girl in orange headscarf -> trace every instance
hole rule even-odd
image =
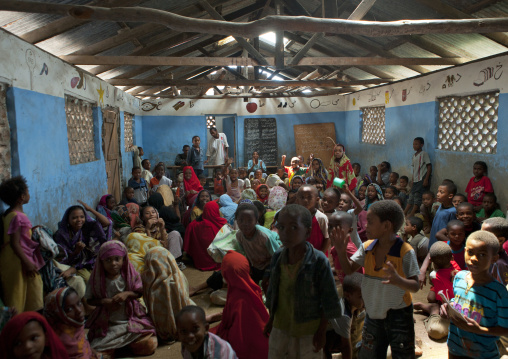
[[[357,180],[352,167],[351,163],[349,159],[345,153],[345,147],[341,144],[336,144],[334,148],[333,155],[330,161],[330,167],[328,171],[328,179],[327,188],[331,187],[334,179],[337,177],[344,180],[348,186],[351,192],[356,188]]]

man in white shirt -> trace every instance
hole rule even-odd
[[[207,161],[209,165],[221,165],[225,164],[228,158],[228,147],[227,138],[224,133],[219,133],[215,127],[210,128],[210,133],[212,137],[208,144],[207,153],[208,160]]]

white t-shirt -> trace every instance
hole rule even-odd
[[[422,151],[418,154],[413,155],[412,161],[413,173],[413,182],[417,182],[421,181],[425,178],[427,171],[427,164],[431,164],[430,159],[428,155],[425,151]]]
[[[226,135],[223,133],[219,133],[219,137],[217,139],[213,137],[209,140],[207,151],[207,154],[210,158],[208,165],[221,165],[225,163],[226,154],[227,154],[226,150],[229,146],[228,144]]]
[[[323,213],[318,210],[319,211],[316,211],[315,217],[318,222],[322,233],[324,237],[325,238],[329,238],[328,229],[328,217]]]

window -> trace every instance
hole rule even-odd
[[[215,116],[213,116],[209,115],[211,116],[206,116],[207,129],[209,129],[213,127],[216,127],[216,123]]]
[[[1,182],[11,177],[11,150],[10,133],[10,129],[8,120],[7,116],[6,99],[6,93],[7,85],[3,84],[0,84],[0,182]]]
[[[68,141],[70,161],[71,165],[76,164],[89,162],[97,160],[95,148],[94,133],[93,104],[89,102],[66,95],[65,100],[66,117],[67,127]]]
[[[128,152],[133,150],[132,146],[133,144],[133,122],[134,115],[126,112],[124,112],[124,141],[125,151]]]
[[[362,113],[361,140],[365,143],[384,145],[386,144],[385,123],[385,106],[379,106],[377,107],[366,107],[361,109]]]
[[[438,149],[450,151],[490,154],[496,153],[497,147],[497,130],[499,99],[499,92],[491,92],[465,96],[456,96],[446,97],[438,99],[439,103]]]

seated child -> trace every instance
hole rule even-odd
[[[464,256],[465,247],[466,235],[465,227],[463,222],[458,220],[451,220],[447,225],[445,235],[446,233],[446,243],[450,246],[454,260],[459,266],[463,270],[467,269]]]
[[[497,202],[497,196],[493,193],[486,193],[483,198],[482,204],[482,208],[476,215],[479,221],[483,221],[488,218],[493,218],[497,217],[506,218],[506,215],[499,209],[499,205]]]
[[[298,190],[290,190],[287,194],[287,203],[285,204],[295,204],[296,202],[296,197]]]
[[[254,171],[252,178],[250,178],[251,182],[253,180],[258,180],[261,184],[265,183],[266,180],[265,175],[261,169],[256,169],[258,170]],[[279,170],[277,173],[282,180],[281,174],[279,174]],[[284,173],[282,175],[286,173],[284,171]]]
[[[155,175],[152,178],[149,183],[152,192],[155,192],[160,185],[167,185],[171,188],[172,181],[164,175],[165,173],[165,169],[163,164],[159,164],[155,167],[154,172]]]
[[[423,218],[423,229],[424,233],[430,233],[431,228],[434,217],[436,212],[440,205],[440,203],[435,201],[435,194],[431,191],[424,191],[422,195],[422,204],[420,207],[420,212]]]
[[[378,201],[383,200],[384,200],[384,197],[381,188],[377,184],[373,183],[367,186],[366,197],[364,206],[363,210],[367,211],[372,204]]]
[[[262,184],[257,187],[256,192],[257,196],[257,200],[263,204],[266,205],[268,204],[268,199],[270,191],[269,190],[268,186],[264,184]]]
[[[473,172],[474,176],[470,179],[468,183],[465,191],[468,195],[467,200],[469,203],[473,204],[475,213],[481,209],[483,198],[486,193],[493,193],[494,191],[492,184],[488,176],[488,169],[487,164],[483,161],[478,161],[474,163]]]
[[[202,172],[199,176],[198,174],[198,179],[200,183],[201,186],[205,187],[206,185],[207,179],[206,177]]]
[[[344,271],[343,271],[338,257],[336,245],[340,245],[339,241],[346,241],[347,243],[346,249],[347,257],[350,258],[355,254],[358,249],[351,239],[352,228],[353,224],[353,215],[342,211],[339,211],[332,214],[329,219],[329,231],[333,247],[331,251],[336,274],[340,282],[343,283],[345,275]],[[363,274],[363,268],[359,268],[358,272]]]
[[[360,163],[353,163],[352,166],[355,177],[357,180],[358,185],[362,179],[361,172],[361,167]]]
[[[111,212],[116,205],[116,201],[113,195],[107,194],[102,196],[99,202],[96,207],[97,211],[111,220]]]
[[[115,350],[129,345],[132,354],[142,356],[152,355],[157,347],[157,339],[154,326],[144,308],[138,300],[143,294],[143,288],[140,276],[129,261],[127,254],[127,249],[123,243],[115,240],[111,240],[103,244],[99,251],[98,258],[88,283],[85,298],[89,304],[96,307],[86,322],[86,327],[89,328],[88,337],[92,348],[103,353],[107,358],[113,356]]]
[[[345,277],[342,284],[343,292],[343,296],[340,300],[342,315],[338,318],[330,320],[334,330],[328,330],[326,336],[326,343],[324,349],[325,358],[332,359],[332,353],[342,353],[342,358],[358,358],[358,351],[361,344],[362,336],[362,331],[365,317],[364,304],[361,289],[363,275],[359,273],[354,273]]]
[[[358,189],[358,194],[357,198],[362,202],[362,207],[366,198],[367,184],[361,184]]]
[[[468,202],[466,196],[462,194],[457,194],[453,197],[452,202],[453,205],[456,209],[459,204],[464,202]]]
[[[318,191],[314,186],[306,184],[299,188],[296,197],[296,204],[300,205],[308,209],[312,215],[312,228],[310,236],[308,240],[317,250],[321,250],[322,252],[327,254],[330,244],[328,232],[328,217],[317,209],[318,202],[319,198]]]
[[[238,170],[238,178],[244,181],[244,185],[245,189],[250,189],[251,187],[251,183],[249,179],[247,174],[247,170],[245,168],[241,168],[239,169]]]
[[[476,221],[476,216],[473,209],[473,204],[466,202],[462,202],[457,205],[457,219],[464,223],[465,235],[466,240],[470,234],[476,231],[481,229],[481,224]],[[443,229],[436,234],[436,238],[443,241],[447,241],[445,230]]]
[[[211,195],[209,191],[205,190],[201,190],[198,194],[196,198],[194,203],[191,208],[190,220],[191,222],[195,220],[197,218],[202,215],[204,207],[207,203],[211,201]]]
[[[384,193],[384,199],[388,199],[386,200],[392,199],[397,196],[398,196],[399,192],[395,186],[389,185],[391,186],[386,187]]]
[[[143,170],[142,168],[141,176],[147,183],[151,183],[150,182],[153,177],[153,175],[151,171],[150,172],[151,165],[150,161],[148,159],[144,159],[141,163]]]
[[[291,180],[290,187],[291,189],[298,190],[304,183],[303,177],[299,175],[294,175]]]
[[[408,238],[407,242],[411,245],[416,254],[419,266],[421,266],[426,257],[428,253],[428,238],[424,236],[423,229],[423,222],[420,218],[416,217],[410,217],[405,220],[405,226],[404,231]]]
[[[299,205],[288,205],[280,210],[277,222],[277,227],[283,246],[273,256],[270,267],[270,282],[266,297],[266,302],[269,309],[270,318],[264,330],[265,335],[269,335],[269,350],[268,359],[285,358],[288,354],[295,358],[321,358],[321,351],[325,343],[327,321],[341,316],[338,295],[328,258],[308,242],[311,232],[313,216],[307,209]]]
[[[135,198],[134,199],[135,192],[133,188],[128,186],[124,189],[123,193],[123,197],[119,204],[121,205],[125,205],[128,203],[132,203],[139,204]]]
[[[165,223],[163,219],[159,217],[157,210],[153,207],[148,205],[142,208],[140,214],[140,218],[142,222],[144,234],[161,242],[162,245],[167,249],[169,249],[168,236],[165,227]]]
[[[241,192],[245,189],[245,185],[243,180],[238,178],[238,169],[229,169],[231,162],[232,164],[232,160],[230,157],[223,169],[223,172],[225,176],[226,189],[227,189],[226,193],[230,196],[232,200],[236,203],[240,200],[241,196]]]
[[[396,187],[398,183],[399,178],[399,174],[396,172],[391,172],[389,178],[389,186],[393,186]]]
[[[469,270],[457,273],[453,283],[454,297],[451,301],[451,305],[463,316],[459,319],[454,316],[450,317],[451,321],[449,329],[448,342],[449,358],[499,358],[500,354],[496,343],[500,336],[506,336],[508,332],[508,292],[504,285],[493,279],[490,273],[490,267],[497,259],[499,248],[499,242],[495,235],[489,232],[480,230],[471,234],[466,243],[465,259]],[[446,303],[441,308],[442,315],[451,316]]]
[[[237,355],[229,343],[218,336],[209,332],[209,327],[204,310],[197,306],[191,305],[183,308],[176,316],[176,323],[178,330],[178,339],[181,343],[181,353],[183,359],[203,358],[210,359],[237,359]]]
[[[138,204],[142,205],[146,203],[148,198],[148,187],[147,183],[141,176],[141,171],[140,167],[133,167],[132,172],[132,176],[128,182],[128,186],[134,188],[134,197],[137,203]]]
[[[508,220],[498,217],[493,217],[485,220],[482,224],[482,230],[490,232],[494,234],[498,239],[500,244],[500,248],[498,252],[498,259],[492,267],[491,272],[492,276],[501,283],[506,286],[508,285],[508,255],[503,247],[508,237]]]
[[[403,175],[404,176],[401,176],[399,180],[399,184],[396,186],[399,191],[399,193],[403,193],[407,196],[409,190],[408,187],[409,179],[407,176]]]
[[[215,195],[220,197],[221,195],[225,193],[224,183],[223,181],[222,170],[220,169],[216,169],[215,173],[214,184],[214,193]]]
[[[367,316],[365,320],[363,331],[363,339],[358,358],[379,358],[386,357],[387,347],[391,346],[392,356],[399,358],[415,358],[415,337],[412,300],[410,292],[418,292],[418,265],[415,252],[409,244],[404,242],[401,238],[396,236],[396,232],[404,222],[404,213],[398,204],[388,200],[383,200],[372,204],[367,213],[367,234],[369,238],[375,238],[364,243],[349,260],[346,252],[347,244],[346,240],[338,241],[337,250],[341,265],[346,274],[351,274],[363,266],[366,274],[362,282],[362,295],[364,299]],[[397,326],[391,326],[395,321]]]

